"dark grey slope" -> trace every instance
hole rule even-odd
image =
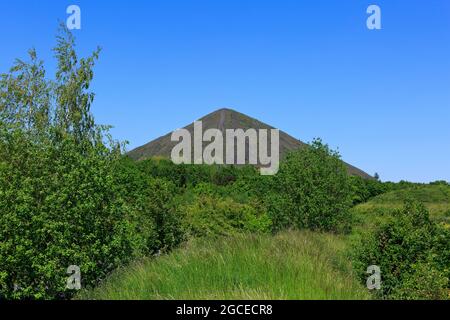
[[[251,128],[258,129],[273,129],[275,128],[248,116],[230,109],[220,109],[199,119],[202,121],[203,131],[210,129],[219,129],[223,131],[226,129],[242,129],[246,130]],[[172,149],[178,143],[171,141],[171,133],[150,142],[129,152],[128,155],[135,160],[141,160],[153,157],[170,157]],[[289,151],[307,146],[308,145],[280,130],[280,154],[282,158]],[[350,174],[360,176],[364,178],[372,178],[367,173],[349,164],[345,163]],[[193,124],[184,127],[193,135]]]

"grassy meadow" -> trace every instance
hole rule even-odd
[[[110,278],[94,290],[81,292],[78,299],[131,299],[135,300],[148,299],[287,299],[370,299],[369,292],[352,275],[351,266],[345,256],[346,240],[341,236],[303,231],[286,231],[274,236],[266,235],[240,235],[229,238],[221,238],[214,241],[194,240],[166,256],[145,259],[113,273]]]

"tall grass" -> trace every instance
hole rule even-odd
[[[343,253],[345,241],[342,237],[326,234],[289,231],[274,236],[266,235],[242,235],[231,238],[223,238],[212,241],[195,240],[166,256],[146,259],[114,273],[98,288],[80,293],[78,299],[131,299],[135,300],[148,299],[302,299],[369,299],[368,291],[352,276],[350,265]]]

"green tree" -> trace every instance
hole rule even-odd
[[[29,63],[19,59],[18,58],[8,74],[2,74],[0,78],[0,121],[4,126],[8,125],[10,129],[15,128],[29,131],[35,138],[41,138],[41,134],[45,133],[51,121],[50,115],[51,101],[51,83],[44,77],[46,76],[43,61],[39,60],[35,50],[31,49],[28,53],[30,59]]]
[[[309,147],[290,153],[282,163],[274,185],[280,196],[273,197],[277,203],[283,205],[283,219],[279,220],[298,228],[307,228],[315,230],[338,231],[347,231],[350,226],[350,216],[349,209],[351,202],[351,192],[349,178],[347,171],[337,152],[332,150],[318,138]],[[272,217],[272,221],[277,221],[277,217]]]
[[[121,177],[117,164],[121,156],[121,144],[112,141],[107,131],[107,127],[96,125],[90,110],[94,95],[89,89],[93,74],[94,63],[98,55],[98,49],[91,57],[78,59],[74,47],[74,39],[68,30],[62,25],[55,52],[58,63],[55,80],[47,79],[43,63],[38,59],[35,50],[30,50],[30,62],[17,60],[10,72],[1,76],[0,85],[0,299],[30,298],[35,299],[68,298],[75,292],[66,289],[67,269],[71,264],[81,267],[83,287],[94,285],[116,267],[129,261],[146,250],[146,238],[136,232],[138,222],[135,202],[120,193],[124,190],[118,183]]]

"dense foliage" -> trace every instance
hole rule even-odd
[[[86,150],[82,154],[74,139],[67,137],[58,144],[31,143],[21,131],[7,133],[13,144],[1,144],[0,182],[0,295],[4,298],[42,298],[63,297],[69,294],[66,289],[67,268],[72,265],[80,266],[83,277],[83,285],[92,285],[121,263],[129,260],[134,256],[139,243],[130,220],[126,219],[127,215],[126,204],[117,194],[117,189],[109,161],[96,146]],[[8,147],[14,144],[14,149]]]
[[[172,247],[181,241],[179,225],[166,204],[172,193],[172,184],[150,178],[143,180],[139,174],[127,176],[127,167],[122,163],[121,146],[110,139],[105,127],[96,125],[90,111],[94,95],[88,91],[93,75],[92,69],[98,54],[98,50],[89,58],[79,60],[74,49],[74,38],[63,26],[54,52],[58,62],[55,80],[47,79],[43,65],[34,51],[30,50],[30,62],[17,61],[9,74],[2,75],[0,82],[0,298],[12,299],[25,298],[41,299],[70,297],[74,292],[66,288],[67,268],[72,265],[80,266],[83,286],[94,285],[116,267],[129,261],[135,257]]]
[[[229,236],[241,231],[252,232],[269,232],[271,227],[271,221],[267,214],[259,207],[255,205],[238,203],[230,198],[223,198],[211,195],[200,195],[195,198],[193,202],[179,207],[180,214],[184,215],[185,229],[188,235],[193,237],[216,236]]]
[[[280,167],[279,173],[273,186],[278,194],[272,196],[276,203],[271,207],[276,210],[283,209],[283,227],[309,228],[313,230],[336,231],[344,231],[350,227],[350,219],[349,210],[351,203],[351,195],[349,175],[338,153],[331,150],[319,140],[314,140],[308,148],[290,153]]]
[[[361,177],[357,176],[350,176],[352,193],[352,204],[356,205],[360,203],[363,203],[376,196],[384,193],[392,189],[388,184],[380,182],[379,180],[373,179],[365,179]]]
[[[368,266],[375,265],[380,266],[382,282],[381,289],[376,293],[380,298],[403,299],[443,299],[448,298],[450,267],[450,232],[430,219],[427,209],[421,203],[407,202],[404,209],[395,211],[391,218],[371,233],[366,235],[357,246],[354,254],[355,266],[364,282],[367,277],[366,270]]]

